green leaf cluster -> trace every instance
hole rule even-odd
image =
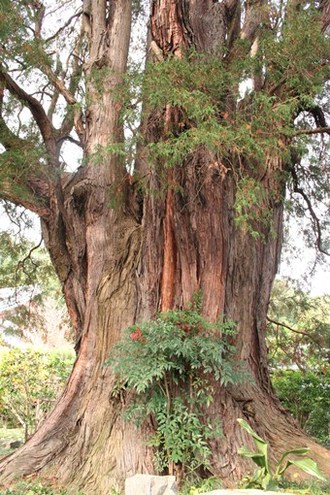
[[[210,477],[205,479],[198,478],[192,481],[188,480],[185,481],[183,486],[179,493],[181,495],[197,495],[212,491],[213,490],[220,489],[222,486],[221,482],[218,478],[214,477]]]
[[[293,416],[298,421],[300,425],[306,432],[314,437],[319,441],[326,445],[330,446],[330,369],[325,369],[321,372],[303,372],[300,370],[278,370],[272,374],[272,383],[275,389],[276,393],[283,405]]]
[[[52,62],[51,57],[47,55],[46,51],[47,45],[41,37],[35,37],[31,28],[38,20],[42,13],[42,5],[37,3],[33,4],[27,1],[7,0],[1,0],[0,5],[0,39],[4,44],[5,49],[1,51],[0,62],[7,64],[9,58],[20,63],[21,67],[27,74],[32,67],[40,67],[44,65],[51,66]]]
[[[313,460],[308,458],[296,459],[296,457],[303,457],[310,450],[307,448],[297,448],[284,452],[273,470],[270,467],[268,455],[268,445],[250,426],[244,419],[239,418],[238,421],[241,427],[251,435],[258,451],[251,451],[246,447],[241,447],[238,451],[239,454],[252,460],[258,467],[251,476],[246,476],[243,480],[243,487],[248,489],[252,488],[264,490],[271,490],[278,487],[286,470],[291,466],[297,467],[306,473],[323,481],[327,481],[319,469],[317,465]],[[295,458],[288,457],[293,454]]]
[[[6,311],[3,316],[6,323],[1,330],[7,335],[14,335],[24,339],[30,331],[34,334],[36,329],[45,341],[49,330],[49,320],[47,320],[47,311],[53,311],[52,316],[56,318],[69,329],[69,325],[64,307],[64,300],[60,284],[45,248],[36,246],[30,241],[23,237],[19,239],[18,236],[14,237],[11,233],[5,231],[0,234],[0,288],[17,288],[17,295],[23,287],[29,286],[31,290],[31,296],[29,304],[18,305],[12,310]],[[14,289],[10,302],[16,302],[16,294]],[[10,211],[10,216],[14,212]]]
[[[252,165],[258,160],[264,160],[274,152],[287,157],[287,150],[281,137],[292,132],[292,118],[297,106],[297,99],[289,98],[283,102],[263,91],[253,93],[240,111],[227,111],[225,102],[231,93],[233,87],[238,87],[237,79],[234,86],[235,74],[231,74],[230,69],[217,60],[203,56],[191,55],[181,59],[168,59],[156,64],[150,64],[146,73],[143,86],[148,110],[162,110],[167,107],[174,108],[179,115],[178,122],[171,122],[170,127],[162,134],[161,138],[147,144],[152,162],[159,160],[167,167],[172,167],[183,163],[186,157],[202,146],[232,160],[233,156],[241,156]],[[238,91],[231,96],[235,99],[239,98]]]
[[[156,458],[159,470],[163,471],[171,462],[193,470],[202,465],[206,466],[211,453],[208,443],[209,438],[221,435],[219,425],[215,423],[206,424],[203,418],[203,412],[213,401],[213,388],[212,383],[217,382],[222,384],[235,383],[243,379],[242,370],[236,369],[229,359],[235,348],[228,342],[235,331],[233,323],[210,323],[203,318],[197,306],[193,306],[187,310],[176,310],[159,314],[156,319],[128,328],[124,333],[122,340],[115,346],[107,363],[112,367],[117,376],[117,393],[130,392],[131,400],[126,411],[126,418],[139,424],[151,415],[155,426],[155,433],[150,440],[152,446],[156,447]]]
[[[74,354],[69,352],[63,353],[56,352],[46,353],[30,348],[23,350],[15,348],[11,349],[2,349],[0,355],[0,415],[3,422],[8,426],[14,427],[19,426],[24,428],[26,441],[35,430],[40,422],[51,409],[57,397],[62,390],[72,368],[74,358]]]
[[[313,98],[321,90],[325,80],[330,79],[329,65],[330,42],[329,37],[323,35],[318,28],[321,21],[319,12],[309,4],[307,8],[303,8],[288,15],[280,36],[274,37],[272,32],[265,32],[262,42],[258,60],[262,59],[266,65],[267,77],[272,84],[276,85],[285,78],[285,86],[289,94],[305,99],[307,97]]]

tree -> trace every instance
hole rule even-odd
[[[0,412],[2,421],[8,427],[20,427],[24,429],[25,440],[27,440],[36,429],[39,424],[49,411],[63,388],[72,366],[73,352],[41,352],[32,348],[23,350],[17,349],[2,349],[0,357]]]
[[[299,370],[279,370],[272,376],[272,381],[282,403],[297,420],[302,428],[321,442],[329,446],[329,441],[330,437],[329,433],[330,425],[329,402],[329,390],[330,386],[329,375],[329,370],[326,370],[322,373],[313,372],[309,371],[305,373]]]
[[[301,290],[296,288],[286,280],[276,280],[273,287],[267,318],[268,322],[267,329],[267,340],[269,364],[273,370],[294,369],[298,369],[302,371],[326,372],[329,360],[330,340],[329,317],[330,319],[329,296],[313,297]]]
[[[247,442],[235,418],[246,417],[257,432],[269,441],[275,455],[296,445],[309,445],[321,468],[329,474],[329,452],[313,443],[280,407],[270,384],[265,337],[267,305],[281,250],[285,190],[288,184],[305,202],[316,232],[316,243],[323,252],[322,225],[307,186],[313,178],[319,195],[328,186],[322,152],[320,164],[312,168],[301,158],[314,136],[322,149],[323,138],[329,131],[321,105],[321,94],[328,80],[329,39],[327,32],[330,20],[329,2],[290,0],[284,2],[225,0],[219,3],[209,0],[152,0],[151,5],[145,77],[126,78],[132,14],[131,0],[83,2],[82,9],[70,10],[75,2],[63,1],[55,8],[47,3],[1,0],[2,37],[0,78],[1,92],[1,198],[29,209],[40,216],[44,240],[62,285],[75,335],[78,358],[64,393],[53,412],[24,447],[1,462],[1,479],[4,483],[17,476],[34,473],[82,488],[89,493],[104,493],[130,473],[152,471],[152,450],[146,442],[151,425],[136,429],[121,419],[125,401],[113,396],[114,372],[102,365],[125,327],[155,317],[157,312],[186,307],[199,289],[203,293],[202,314],[213,322],[221,316],[236,323],[236,360],[244,362],[251,378],[242,385],[222,387],[213,382],[213,402],[204,414],[222,420],[224,438],[212,442],[211,471],[231,484],[241,477],[247,464],[237,455],[237,446]],[[60,155],[64,143],[69,141],[83,148],[83,165],[74,173],[66,171]],[[142,104],[141,124],[128,142],[124,130],[133,111]],[[30,125],[22,124],[18,116],[23,108],[29,110]],[[63,22],[53,29],[55,12]],[[241,83],[252,86],[243,96]],[[135,150],[133,175],[131,156]],[[48,18],[51,27],[43,27]]]
[[[329,296],[313,297],[295,286],[287,280],[276,280],[273,287],[267,318],[268,322],[267,337],[268,354],[273,386],[284,407],[289,410],[302,428],[325,445],[329,444],[329,429],[330,423],[329,412],[329,371],[328,367],[330,342],[329,321]]]
[[[46,343],[51,345],[65,345],[70,334],[70,328],[67,314],[59,282],[46,250],[36,245],[24,238],[17,239],[9,233],[5,231],[0,233],[0,286],[2,302],[0,312],[1,331],[8,335],[14,335],[34,343]]]

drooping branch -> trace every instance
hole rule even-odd
[[[32,265],[36,267],[37,265],[35,261],[33,260],[32,255],[34,251],[38,250],[41,246],[43,241],[42,237],[41,237],[38,243],[31,248],[26,256],[18,262],[16,269],[16,273],[21,269],[25,274],[29,276],[29,273],[25,270],[25,265],[27,261],[30,261]]]
[[[316,229],[316,245],[319,251],[326,256],[330,256],[330,253],[325,250],[322,245],[322,232],[321,228],[320,221],[314,210],[312,203],[309,197],[302,187],[299,186],[299,182],[297,174],[293,165],[290,170],[293,181],[293,191],[301,196],[304,200],[306,204]]]

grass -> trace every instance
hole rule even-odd
[[[15,441],[19,441],[23,442],[24,440],[24,434],[23,429],[17,428],[10,429],[4,428],[0,428],[0,458],[9,454],[15,450],[10,448],[10,443]]]
[[[299,495],[330,495],[330,482],[326,483],[316,481],[302,482],[290,482],[284,479],[281,483],[281,486],[280,490],[282,491]]]
[[[0,489],[0,495],[69,495],[69,493],[64,489],[55,488],[44,484],[36,480],[31,482],[20,482],[15,485],[5,489]],[[330,495],[330,483],[308,482],[310,483],[293,483],[284,480],[281,484],[279,495],[282,492],[290,493],[298,495]],[[205,480],[200,480],[200,483],[186,485],[179,495],[197,495],[203,492],[220,488],[219,484],[220,482],[215,478],[210,478]],[[120,495],[120,492],[116,490],[112,490],[108,495]],[[75,493],[70,492],[71,495],[84,495],[80,492]]]
[[[9,488],[2,490],[0,488],[0,495],[68,495],[67,491],[62,489],[55,489],[49,486],[44,485],[39,482],[21,482]]]

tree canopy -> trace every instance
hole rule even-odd
[[[226,160],[234,154],[253,168],[256,161],[266,161],[269,154],[278,154],[291,164],[287,169],[287,209],[301,217],[309,217],[313,229],[304,229],[307,238],[324,254],[328,249],[328,240],[321,238],[329,217],[329,174],[326,136],[330,133],[326,119],[328,114],[329,42],[327,31],[329,23],[329,8],[326,1],[250,2],[239,12],[240,2],[227,1],[213,7],[214,12],[224,10],[223,15],[232,28],[226,40],[224,27],[219,26],[219,33],[212,41],[211,53],[197,55],[190,47],[185,57],[165,57],[153,41],[148,50],[157,63],[151,63],[143,74],[138,67],[144,64],[133,62],[119,88],[113,90],[120,117],[127,131],[124,142],[121,135],[109,137],[107,144],[97,145],[89,159],[92,163],[101,162],[110,152],[123,156],[123,165],[133,167],[137,145],[143,143],[149,160],[159,159],[168,166],[174,166],[201,146],[217,151],[222,157],[222,175],[230,169]],[[91,100],[100,101],[104,87],[114,69],[90,52],[90,2],[62,1],[55,6],[44,2],[3,1],[1,5],[1,136],[1,170],[2,198],[27,207],[41,216],[47,215],[50,181],[54,183],[58,174],[64,175],[68,165],[63,161],[63,152],[68,142],[83,148]],[[241,174],[237,169],[236,222],[256,235],[259,231],[252,226],[255,219],[269,221],[264,186],[257,173]],[[169,128],[165,137],[146,144],[138,123],[142,100],[146,109],[160,109],[167,105],[180,108],[184,118],[179,131]],[[229,93],[239,104],[233,116],[226,107]],[[135,11],[138,21],[143,6],[136,2]],[[110,6],[104,12],[105,26],[110,17]],[[89,80],[93,80],[93,92],[86,94]],[[241,29],[237,23],[240,18],[243,23]],[[75,151],[70,147],[70,158]]]
[[[131,397],[127,389],[122,400],[114,393],[115,369],[102,366],[126,329],[157,319],[160,312],[185,311],[197,293],[201,293],[200,313],[208,322],[234,322],[235,334],[222,336],[235,350],[235,364],[243,365],[251,379],[230,384],[209,373],[212,400],[199,416],[205,421],[218,418],[222,422],[223,438],[208,439],[209,470],[230,485],[241,478],[250,461],[239,457],[237,448],[250,440],[235,421],[242,416],[259,435],[269,441],[275,457],[286,447],[310,446],[313,456],[324,470],[329,469],[329,453],[306,436],[280,406],[270,383],[266,341],[267,313],[271,289],[279,263],[282,244],[284,210],[310,220],[306,236],[324,257],[330,252],[327,228],[329,219],[328,108],[330,37],[330,9],[328,0],[193,0],[152,0],[149,5],[129,0],[40,1],[0,0],[0,195],[3,201],[29,209],[40,217],[43,237],[63,290],[75,337],[77,358],[71,378],[55,409],[25,446],[0,464],[0,478],[4,481],[36,472],[85,489],[90,493],[106,493],[131,472],[154,472],[157,453],[148,443],[148,430],[157,431],[157,417],[151,412],[139,429],[123,422],[123,413]],[[136,40],[131,27],[148,19],[144,60],[130,60]],[[168,462],[167,472],[175,472],[178,478],[187,473],[182,462]],[[189,379],[178,383],[180,397],[188,398]],[[212,341],[212,332],[200,325],[193,330]],[[83,155],[78,169],[74,164],[73,145]]]

